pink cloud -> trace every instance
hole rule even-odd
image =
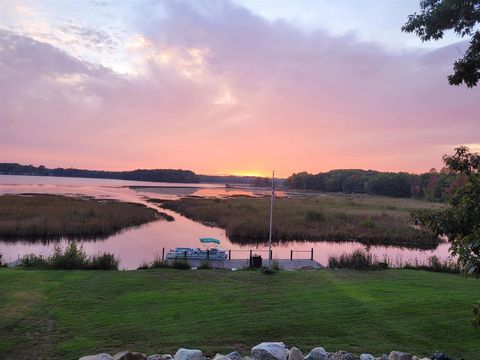
[[[449,86],[446,79],[461,44],[434,51],[418,50],[391,53],[376,44],[360,42],[352,35],[333,37],[321,32],[306,34],[284,22],[271,23],[231,3],[206,3],[202,10],[181,2],[166,2],[157,19],[150,8],[148,17],[138,14],[138,30],[151,46],[145,50],[139,77],[123,77],[106,68],[86,63],[51,46],[7,31],[0,31],[0,125],[0,161],[16,161],[51,165],[113,168],[117,169],[166,167],[185,168],[204,173],[251,170],[267,173],[274,167],[283,177],[300,170],[316,172],[334,168],[373,168],[381,170],[424,171],[441,165],[441,155],[460,143],[477,144],[480,130],[477,112],[480,95],[478,90]]]

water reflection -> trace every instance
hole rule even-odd
[[[212,237],[220,239],[224,248],[232,250],[232,258],[246,258],[251,250],[267,256],[265,243],[256,243],[240,244],[227,238],[224,230],[195,222],[169,210],[159,209],[176,219],[172,222],[157,221],[125,230],[104,239],[81,240],[88,255],[104,252],[112,252],[121,260],[120,269],[135,269],[144,261],[149,261],[156,255],[173,248],[181,246],[192,247],[200,247],[199,237]],[[245,195],[259,197],[268,196],[268,190],[243,188],[229,189],[213,184],[188,184],[147,183],[101,179],[83,179],[25,176],[10,176],[0,175],[0,194],[39,193],[91,196],[99,198],[108,198],[141,203],[158,209],[157,205],[147,202],[147,198],[175,199],[179,196],[197,196],[220,197]],[[323,264],[327,264],[329,255],[337,255],[359,249],[367,249],[379,259],[388,258],[394,261],[424,261],[430,256],[435,255],[443,259],[447,259],[449,245],[445,243],[423,249],[417,249],[395,246],[364,245],[358,242],[323,242],[289,241],[275,244],[273,250],[273,258],[290,258],[292,249],[294,258],[308,258],[313,247],[314,259]],[[13,261],[26,254],[32,253],[45,256],[52,254],[54,243],[64,247],[70,240],[62,239],[43,239],[32,241],[28,239],[0,240],[0,248],[4,261]],[[146,186],[157,185],[154,189]]]

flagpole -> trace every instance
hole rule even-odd
[[[269,236],[269,267],[271,270],[272,266],[272,249],[271,251],[272,245],[272,227],[273,213],[274,189],[274,171],[272,171],[272,185],[270,213],[270,217]]]

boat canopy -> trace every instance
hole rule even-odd
[[[200,238],[200,242],[204,244],[211,243],[220,244],[220,240],[213,238]]]

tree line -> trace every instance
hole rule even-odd
[[[448,195],[465,183],[465,177],[460,174],[455,174],[445,169],[438,171],[432,168],[429,172],[421,174],[412,174],[404,172],[381,172],[372,170],[350,169],[344,170],[332,170],[324,173],[312,174],[305,172],[295,173],[289,177],[284,182],[284,186],[291,189],[316,190],[328,192],[363,193],[374,195],[380,195],[396,197],[413,198],[421,198],[433,201],[444,201]]]

